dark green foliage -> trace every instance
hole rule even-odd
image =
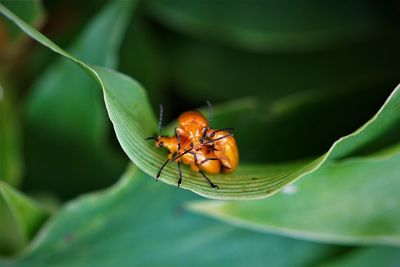
[[[137,1],[131,0],[77,4],[62,0],[58,4],[35,1],[1,1],[0,8],[0,152],[0,252],[12,258],[0,262],[0,266],[239,266],[369,266],[398,266],[397,248],[351,248],[344,245],[384,245],[399,246],[400,242],[398,198],[400,99],[398,65],[400,58],[398,21],[392,1],[358,1],[320,3],[316,1],[203,1],[165,0]],[[200,109],[208,99],[214,104],[213,128],[234,127],[242,161],[234,174],[210,176],[221,189],[213,191],[202,177],[184,166],[182,190],[150,181],[166,158],[166,152],[143,140],[157,132],[158,104],[165,106],[165,133],[171,132],[180,113],[188,109]],[[168,164],[160,180],[175,187],[177,180],[175,164]],[[137,166],[130,166],[119,182],[105,191],[77,197],[83,193],[109,186],[118,180],[129,160]],[[188,189],[204,197],[226,201],[209,201],[183,189]],[[56,212],[47,224],[42,224],[50,211]],[[32,45],[25,34],[45,47]],[[209,215],[223,220],[219,223],[202,215]],[[33,28],[42,25],[43,35]],[[187,208],[201,213],[190,213]],[[50,55],[51,50],[59,56]]]

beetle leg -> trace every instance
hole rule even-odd
[[[181,168],[181,162],[179,161],[177,162],[178,166],[178,174],[179,178],[177,186],[180,187],[182,183],[183,178]]]
[[[211,151],[220,151],[213,146],[212,148],[211,146]]]
[[[201,161],[199,165],[201,165],[210,160],[221,160],[218,158],[208,158],[204,159],[203,161]]]
[[[212,182],[206,175],[204,172],[205,171],[199,170],[199,172],[207,181],[213,189],[219,189],[219,187],[213,183]]]
[[[215,148],[215,144],[213,143],[207,143],[209,144],[205,144],[205,145],[207,148],[209,152],[215,151],[219,151],[219,150]]]
[[[219,187],[213,183],[212,182],[200,168],[198,171],[207,181],[213,189],[219,189]],[[214,160],[214,158],[210,158],[203,160],[199,165],[198,161],[197,154],[193,152],[190,153],[194,156],[194,160],[195,166],[199,166],[205,162],[205,161],[210,160]],[[220,160],[216,158],[215,158],[215,160]],[[192,165],[192,169],[194,169],[193,167]]]
[[[197,154],[193,152],[189,154],[192,154],[194,158],[194,162],[196,166],[199,165],[198,162]]]
[[[168,158],[161,167],[158,172],[156,176],[156,180],[159,180],[159,178],[164,167],[169,163],[170,159],[171,158]]]
[[[193,152],[189,154],[192,154],[194,157],[194,161],[196,166],[199,166],[207,162],[207,161],[214,160],[221,160],[218,158],[207,158],[203,160],[200,162],[198,161],[197,154]]]
[[[186,150],[182,153],[177,155],[174,159],[175,160],[176,160],[188,153],[190,153],[193,149],[194,148],[189,148],[191,149]]]
[[[179,187],[181,186],[183,178],[182,176],[181,165],[180,159],[177,159],[178,171],[178,177],[179,177],[177,185]],[[177,128],[175,128],[175,137],[176,137],[178,142],[177,149],[177,153],[179,156],[181,147],[180,137],[177,131]]]
[[[158,141],[158,138],[157,138],[153,136],[148,136],[150,137],[145,138],[145,141],[153,140]]]

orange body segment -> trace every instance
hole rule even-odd
[[[219,158],[223,167],[223,173],[231,173],[235,171],[238,165],[239,161],[239,157],[238,148],[235,140],[233,136],[228,136],[230,134],[225,131],[215,132],[214,139],[222,138],[221,140],[215,141],[215,150],[214,152],[216,157]],[[214,131],[212,130],[208,130],[208,135],[211,135]],[[225,139],[221,137],[227,136]]]
[[[208,123],[206,119],[201,113],[194,111],[188,111],[186,112],[185,112],[181,115],[180,116],[178,120],[180,127],[178,131],[178,133],[179,133],[186,137],[194,144],[199,144],[200,140],[202,137],[204,129],[207,129],[208,125]]]

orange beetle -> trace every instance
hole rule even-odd
[[[231,173],[235,171],[238,165],[239,159],[239,154],[237,145],[235,140],[233,136],[228,133],[225,129],[221,130],[217,130],[209,129],[207,132],[207,136],[212,140],[214,144],[214,152],[216,157],[220,160],[222,167],[224,173]]]
[[[145,140],[156,140],[156,147],[164,147],[168,149],[169,153],[167,161],[162,165],[155,179],[159,178],[164,167],[172,160],[177,162],[178,166],[178,176],[179,174],[178,187],[182,182],[181,161],[185,164],[190,166],[192,170],[200,173],[205,178],[212,188],[218,189],[218,186],[212,183],[205,173],[217,174],[221,172],[227,173],[231,173],[236,170],[239,160],[239,155],[236,142],[232,134],[228,132],[231,128],[216,130],[209,127],[209,121],[200,113],[196,111],[186,111],[178,118],[179,127],[175,128],[175,136],[171,137],[161,136],[161,134],[157,137],[149,137]],[[159,127],[161,133],[161,128],[163,112],[161,105],[160,110]],[[207,101],[209,108],[209,119],[210,121],[212,110],[211,104]]]

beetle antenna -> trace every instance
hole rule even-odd
[[[159,136],[161,136],[162,127],[163,117],[163,106],[164,105],[160,104],[159,115],[159,125],[158,123],[159,129]]]
[[[211,103],[211,102],[207,100],[206,102],[208,106],[209,110],[208,108],[208,127],[204,129],[202,136],[200,140],[201,145],[202,144],[206,138],[207,130],[211,128],[211,125],[210,127],[212,120],[213,109]]]
[[[153,136],[151,136],[146,138],[145,137],[145,141],[153,140],[157,141],[157,138]]]
[[[208,108],[208,121],[209,129],[212,121],[213,109],[210,101],[207,100],[206,102],[208,106],[209,110]]]
[[[215,133],[224,131],[228,131],[228,132],[236,130],[234,129],[236,128],[229,127],[228,128],[224,128],[216,130],[214,130],[212,134],[216,135],[215,134]]]
[[[226,138],[231,137],[229,136],[233,136],[233,134],[229,134],[225,135],[221,137],[208,141],[205,143],[206,145],[220,140]]]

